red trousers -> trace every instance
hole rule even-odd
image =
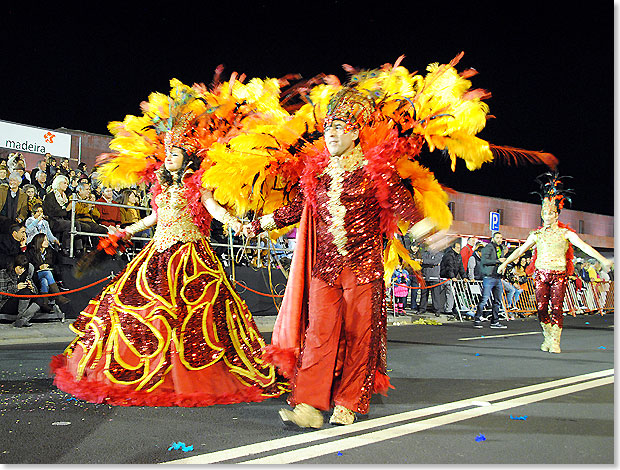
[[[292,398],[293,403],[305,403],[322,410],[329,410],[333,405],[340,405],[354,411],[359,411],[359,405],[363,395],[364,383],[369,373],[374,374],[374,367],[369,367],[371,340],[371,321],[373,314],[373,291],[383,288],[383,280],[379,279],[363,285],[357,285],[354,273],[346,266],[333,287],[318,278],[312,278],[310,282],[309,303],[309,321],[299,369],[294,380]]]
[[[566,272],[562,271],[536,270],[534,275],[537,310],[539,321],[543,323],[557,324],[561,329],[563,326],[563,303],[565,294],[567,277]],[[551,310],[549,313],[549,303],[551,303]]]

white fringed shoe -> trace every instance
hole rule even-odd
[[[352,424],[355,420],[355,413],[345,407],[340,405],[335,405],[333,413],[329,421],[330,424],[343,425],[348,425]]]
[[[299,403],[293,410],[281,409],[279,410],[279,414],[283,422],[288,425],[293,424],[297,425],[298,427],[305,428],[309,427],[317,429],[323,427],[323,417],[320,411],[310,405],[303,403]]]

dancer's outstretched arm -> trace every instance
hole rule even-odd
[[[236,235],[239,234],[242,228],[242,224],[239,219],[230,214],[229,212],[214,199],[211,190],[204,188],[201,191],[201,200],[204,206],[213,218],[232,228]]]

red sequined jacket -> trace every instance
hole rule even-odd
[[[421,218],[415,206],[412,194],[395,175],[390,178],[383,175],[373,177],[364,164],[347,171],[332,162],[309,178],[301,179],[302,189],[289,204],[280,208],[270,215],[254,221],[253,229],[256,234],[266,229],[280,228],[297,223],[300,219],[304,205],[310,203],[316,227],[316,257],[312,275],[319,278],[332,286],[346,265],[355,273],[358,286],[383,277],[383,245],[382,212],[389,211],[398,219],[414,222]],[[273,217],[270,221],[274,226],[269,226],[265,219]],[[313,187],[308,187],[309,182],[314,182]],[[309,198],[309,193],[315,197]],[[382,201],[381,193],[385,195]]]

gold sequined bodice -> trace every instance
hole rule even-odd
[[[158,208],[157,215],[157,225],[153,241],[160,252],[169,248],[177,242],[184,242],[197,241],[203,237],[200,231],[193,221],[191,213],[188,207],[188,203],[186,199],[183,195],[179,187],[175,185],[157,195],[155,201]]]
[[[534,232],[536,240],[537,255],[535,265],[537,269],[564,271],[566,270],[566,252],[569,246],[569,242],[566,238],[566,229],[561,227],[549,228],[544,227]]]

